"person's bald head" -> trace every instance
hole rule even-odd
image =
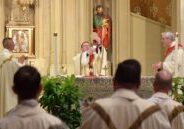
[[[164,91],[169,92],[167,91],[171,90],[172,86],[172,74],[169,72],[165,70],[161,70],[163,71],[159,71],[155,76],[154,86],[154,90],[157,92],[158,91]]]

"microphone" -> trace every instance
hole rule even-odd
[[[87,58],[89,55],[89,53],[87,53],[86,56]]]

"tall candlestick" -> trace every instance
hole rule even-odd
[[[175,49],[178,49],[178,46],[179,42],[178,44],[179,39],[178,41],[178,35],[179,35],[177,31],[176,33],[175,36],[176,34],[175,39]]]
[[[57,42],[57,35],[59,34],[55,33],[54,34],[54,69],[55,75],[58,75],[58,58],[57,45],[58,47]]]
[[[178,47],[179,43],[178,36],[179,35],[177,31],[175,34],[175,48],[176,54],[175,52],[176,56],[175,69],[175,73],[178,73],[178,64],[179,66],[178,62],[179,58],[178,60]]]

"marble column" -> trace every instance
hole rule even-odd
[[[4,18],[5,20],[4,15],[4,0],[0,0],[0,20],[1,18],[0,23],[0,41],[1,43],[4,37],[4,33],[5,29],[4,26],[5,28],[5,23]],[[1,50],[3,48],[1,44],[0,47]]]
[[[56,75],[60,74],[61,66],[61,62],[62,56],[61,52],[62,46],[62,26],[61,28],[62,24],[62,1],[60,0],[53,0],[51,3],[51,31],[50,29],[51,33],[51,40],[50,44],[51,42],[50,48],[51,46],[50,50],[51,48],[50,57],[50,75]],[[53,35],[56,34],[55,36]]]
[[[178,14],[180,15],[177,15],[178,19],[178,24],[176,25],[178,25],[177,29],[178,28],[180,35],[180,40],[182,43],[183,45],[184,43],[184,13],[183,15],[184,9],[184,0],[177,0],[180,2],[178,4],[179,8],[178,6],[179,10]]]
[[[112,17],[113,21],[112,19],[113,27],[112,25],[113,33],[112,31],[113,37],[113,45],[112,43],[113,51],[113,63],[114,61],[113,67],[113,71],[114,71],[118,63],[123,60],[131,57],[131,52],[130,35],[130,0],[115,0],[115,4],[113,1],[113,13],[111,14],[115,14]]]
[[[63,26],[62,30],[63,36],[62,43],[63,41],[63,49],[62,53],[64,57],[63,59],[63,63],[67,65],[67,73],[69,74],[74,73],[74,65],[73,58],[76,54],[80,52],[80,46],[81,42],[85,40],[89,41],[90,39],[90,35],[92,22],[91,15],[92,11],[91,7],[91,1],[89,0],[63,0],[63,7],[62,5],[63,11]]]
[[[45,75],[49,73],[50,60],[51,44],[51,14],[51,3],[53,3],[49,0],[39,0],[37,4],[36,3],[35,14],[35,56],[34,63],[35,67],[37,67],[43,75]]]
[[[92,19],[93,21],[92,16],[93,14],[92,9],[93,11],[92,6],[92,1],[86,0],[77,0],[79,1],[78,4],[78,8],[79,12],[78,10],[79,20],[78,18],[79,22],[79,29],[78,27],[79,33],[79,37],[78,42],[81,43],[85,41],[89,41],[91,40],[90,38],[92,30],[92,24],[93,22]],[[81,48],[80,45],[81,44],[79,44],[76,50],[76,52],[79,52]]]
[[[179,40],[184,46],[184,14],[183,16],[184,8],[184,0],[176,0],[178,1],[173,0],[172,3],[172,7],[173,5],[172,10],[172,25],[173,31],[175,31],[179,32]]]

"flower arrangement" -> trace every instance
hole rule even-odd
[[[171,97],[175,100],[179,102],[184,104],[184,78],[180,77],[177,77],[173,79],[172,88],[172,90]]]

